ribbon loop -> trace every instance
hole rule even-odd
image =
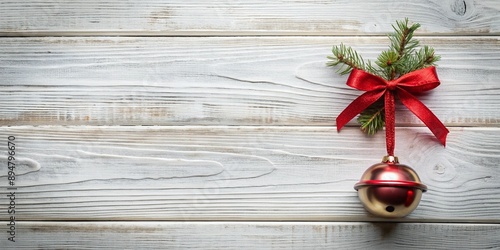
[[[342,112],[337,118],[336,121],[337,126],[337,130],[340,131],[342,127],[355,117],[356,115],[360,113],[383,96],[386,90],[380,91],[374,91],[366,92],[357,98],[349,105]]]
[[[336,120],[338,131],[353,118],[379,99],[384,95],[384,100],[386,127],[386,141],[387,151],[389,155],[394,155],[395,135],[394,137],[395,121],[394,96],[398,96],[402,103],[421,120],[427,126],[440,142],[441,144],[445,145],[447,135],[449,132],[442,122],[421,102],[411,93],[421,93],[437,87],[440,83],[434,66],[426,68],[414,71],[404,75],[395,80],[387,81],[380,77],[358,69],[353,69],[347,81],[347,85],[359,90],[366,91],[345,108],[339,115]]]
[[[386,80],[378,76],[370,74],[362,70],[354,69],[353,69],[350,74],[346,84],[351,87],[359,90],[366,91],[370,91],[378,89],[385,89],[386,85]]]

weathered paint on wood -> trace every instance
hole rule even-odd
[[[0,241],[4,247],[15,247],[15,249],[153,249],[310,249],[468,249],[500,249],[498,237],[500,224],[486,224],[478,225],[462,224],[406,223],[402,224],[372,223],[286,222],[128,222],[19,222],[19,235],[13,244],[0,237]]]
[[[2,71],[0,108],[0,124],[5,125],[267,125],[334,125],[336,116],[361,92],[345,86],[347,76],[339,77],[335,69],[325,66],[332,46],[342,42],[353,46],[369,59],[373,59],[390,44],[386,37],[339,38],[331,37],[304,37],[254,38],[6,38],[0,40],[0,67]],[[498,126],[500,122],[497,110],[500,106],[499,70],[500,42],[497,36],[437,38],[422,38],[422,44],[432,45],[442,57],[438,70],[442,83],[440,87],[419,97],[447,126]],[[421,126],[421,122],[404,107],[398,107],[398,125]]]
[[[384,34],[391,31],[391,25],[394,21],[407,17],[423,25],[422,31],[427,34],[478,35],[500,35],[500,3],[495,0],[474,1],[470,0],[415,0],[393,1],[383,0],[361,1],[301,1],[289,0],[281,1],[255,0],[250,2],[243,0],[232,1],[218,0],[209,1],[199,0],[192,1],[174,0],[166,1],[156,0],[134,1],[107,0],[65,1],[45,0],[9,1],[3,0],[0,6],[0,35],[27,35],[31,36],[52,35],[178,35],[229,35],[353,35]]]
[[[17,243],[8,242],[6,229],[0,235],[1,248],[12,249],[181,249],[186,248],[209,249],[499,249],[499,190],[499,68],[500,2],[495,0],[313,1],[199,1],[135,1],[97,0],[81,1],[26,0],[0,2],[0,134],[0,141],[10,135],[16,135],[17,179]],[[382,220],[366,214],[359,203],[352,186],[368,166],[379,161],[385,151],[383,133],[369,139],[350,126],[338,134],[333,127],[335,115],[360,93],[346,87],[345,80],[324,64],[332,45],[342,42],[352,45],[370,59],[387,46],[387,39],[379,36],[391,31],[390,23],[405,17],[423,25],[418,34],[423,43],[434,46],[443,57],[438,70],[442,84],[437,90],[418,97],[451,128],[447,148],[441,147],[417,119],[402,107],[398,109],[398,126],[410,126],[397,129],[397,153],[401,160],[416,169],[430,189],[415,212],[405,219],[388,221],[401,223],[361,223]],[[0,187],[4,193],[7,184],[5,167],[0,169]],[[100,127],[91,125],[168,125],[164,127],[122,126]],[[0,146],[0,164],[6,166],[6,149]],[[1,195],[0,208],[9,202]],[[89,125],[70,128],[64,125]]]
[[[353,186],[367,167],[380,161],[384,153],[384,136],[380,134],[373,138],[366,138],[357,128],[348,128],[339,133],[332,127],[179,127],[35,127],[1,127],[0,139],[12,135],[16,137],[18,172],[16,183],[19,209],[17,216],[24,220],[243,220],[367,221],[381,220],[366,214],[358,200]],[[397,130],[397,154],[403,162],[415,168],[429,188],[417,210],[403,221],[451,222],[467,221],[499,223],[500,188],[498,165],[500,159],[499,128],[452,129],[446,149],[442,147],[425,128],[402,128]],[[1,172],[0,182],[5,189],[7,172]],[[2,149],[0,155],[7,155]]]

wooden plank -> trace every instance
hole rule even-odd
[[[373,59],[388,46],[388,39],[380,37],[296,37],[192,38],[5,38],[0,40],[1,98],[0,125],[202,125],[333,125],[337,115],[362,92],[346,87],[347,76],[338,76],[334,70],[325,66],[332,46],[343,42],[353,46],[369,59]],[[497,81],[500,77],[498,62],[500,54],[498,37],[442,37],[438,38],[422,38],[422,43],[434,46],[442,58],[438,71],[442,84],[439,88],[419,97],[448,126],[498,126],[500,122],[497,110],[500,106],[500,91]],[[421,122],[404,107],[398,107],[398,124],[408,126],[421,126]]]
[[[16,242],[8,242],[5,236],[0,239],[1,245],[19,249],[146,249],[468,249],[495,249],[500,248],[499,236],[500,224],[462,224],[406,223],[402,224],[384,223],[343,223],[313,222],[295,223],[281,222],[277,223],[267,222],[128,222],[18,222]]]
[[[188,2],[180,0],[163,1],[159,0],[131,1],[108,0],[62,1],[47,0],[43,1],[35,0],[19,1],[3,0],[0,6],[0,35],[41,35],[136,35],[293,35],[339,35],[384,34],[390,31],[394,21],[407,17],[424,25],[422,32],[426,34],[448,34],[477,35],[500,34],[500,2],[493,0],[471,1],[441,0],[443,1],[419,0],[389,1],[385,0],[361,1],[279,1],[255,0],[250,2],[242,0],[233,1],[217,0],[209,1],[197,0]]]
[[[347,128],[338,134],[333,127],[193,127],[189,126],[171,127],[126,126],[108,127],[25,126],[27,127],[0,127],[0,139],[5,142],[8,136],[16,136],[17,176],[16,216],[21,220],[232,220],[374,221],[382,219],[369,216],[362,207],[353,188],[366,168],[380,161],[385,152],[385,141],[383,133],[368,139],[356,128]],[[416,211],[401,221],[438,222],[500,222],[500,187],[498,165],[500,158],[500,130],[496,128],[452,128],[446,149],[439,144],[426,128],[399,128],[397,132],[397,154],[403,163],[413,167],[429,187]],[[2,168],[0,183],[3,191],[7,185],[7,170]],[[1,165],[6,166],[6,150],[1,148]]]

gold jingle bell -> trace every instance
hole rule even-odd
[[[366,210],[375,215],[390,218],[398,218],[403,217],[411,213],[418,205],[421,199],[422,193],[427,190],[426,185],[422,184],[418,176],[414,170],[408,166],[399,163],[397,157],[391,156],[385,156],[381,163],[376,164],[368,168],[362,176],[360,181],[354,187],[357,191],[359,198]]]

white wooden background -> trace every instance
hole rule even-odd
[[[297,1],[293,0],[213,1],[190,0],[104,1],[0,0],[0,139],[0,183],[1,249],[291,249],[500,249],[500,4],[497,0],[449,0]],[[353,122],[338,134],[334,126],[335,116],[361,92],[345,87],[346,76],[339,76],[325,65],[332,46],[343,42],[356,48],[367,58],[372,59],[389,44],[385,34],[392,29],[390,25],[405,17],[423,24],[417,35],[422,43],[433,46],[442,57],[437,70],[442,83],[439,88],[419,97],[450,129],[447,148],[440,146],[426,127],[403,107],[397,109],[397,154],[403,162],[413,167],[429,187],[417,209],[406,218],[394,220],[376,218],[366,213],[357,199],[353,186],[367,167],[380,161],[385,152],[384,134],[366,137]],[[16,136],[17,155],[16,242],[7,241],[7,136]]]

